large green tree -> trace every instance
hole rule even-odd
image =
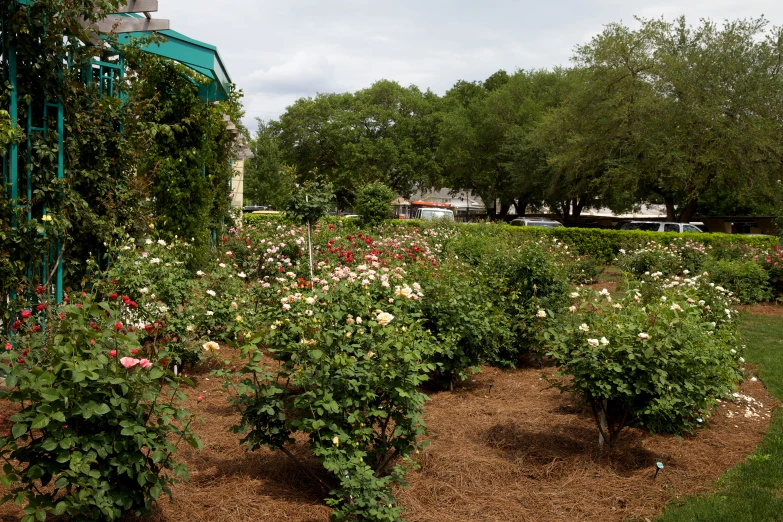
[[[621,211],[639,202],[664,203],[669,219],[690,220],[698,210],[700,201],[721,199],[726,195],[752,206],[774,206],[774,184],[780,177],[783,149],[781,115],[783,39],[779,30],[767,31],[766,20],[742,20],[718,25],[706,19],[694,29],[681,18],[673,22],[639,19],[640,28],[633,30],[621,24],[609,24],[602,33],[577,50],[575,61],[582,81],[573,88],[565,104],[548,115],[536,131],[536,142],[544,148],[549,166],[564,176],[570,187],[581,181],[609,208]]]
[[[334,184],[340,204],[351,204],[359,188],[370,182],[383,182],[399,193],[407,196],[418,186],[431,186],[436,184],[441,168],[435,160],[433,152],[438,140],[439,98],[429,91],[423,92],[414,86],[404,88],[395,82],[383,80],[353,94],[320,94],[313,98],[300,98],[275,122],[269,123],[278,141],[281,160],[294,167],[302,181],[320,176]]]
[[[244,161],[244,195],[247,200],[260,205],[269,205],[276,209],[284,208],[289,198],[295,183],[295,174],[293,168],[282,162],[277,139],[270,125],[257,117],[258,128],[255,135],[251,140],[249,146],[255,157]]]
[[[540,203],[544,198],[546,182],[542,169],[543,156],[527,144],[528,136],[537,123],[550,108],[558,105],[563,95],[564,84],[563,71],[519,71],[510,76],[501,70],[482,83],[459,82],[445,95],[444,104],[446,110],[441,123],[441,140],[437,155],[444,167],[444,183],[455,190],[469,190],[479,195],[485,202],[491,215],[503,216],[512,204],[516,205],[518,214],[524,214],[526,205]],[[494,201],[500,201],[500,207],[495,209]]]

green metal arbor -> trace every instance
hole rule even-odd
[[[34,7],[36,0],[8,0],[3,3],[6,10],[3,14],[1,61],[4,81],[9,90],[7,107],[0,107],[8,112],[12,128],[22,130],[26,137],[26,142],[11,141],[2,161],[3,183],[3,196],[20,209],[28,221],[34,218],[33,212],[41,212],[36,218],[46,220],[47,208],[33,210],[34,173],[31,158],[33,137],[37,132],[46,137],[53,133],[57,141],[56,177],[60,179],[64,177],[63,136],[64,109],[61,99],[19,99],[18,90],[19,84],[17,54],[13,37],[8,31],[7,20],[22,10]],[[116,36],[118,43],[135,45],[135,41],[154,32],[166,39],[160,43],[142,44],[141,50],[178,62],[198,74],[186,78],[196,87],[203,102],[210,103],[229,99],[231,80],[216,47],[193,39],[170,29],[168,20],[153,19],[150,14],[158,9],[158,0],[127,0],[126,5],[119,6],[116,13],[106,14],[93,23],[85,20],[81,24],[90,28],[103,39],[110,33]],[[116,52],[107,60],[92,59],[89,64],[73,64],[70,55],[65,61],[67,67],[81,67],[83,83],[97,83],[101,95],[121,96],[117,84],[126,73],[122,52]],[[57,238],[36,266],[28,266],[27,280],[46,280],[51,270],[54,275],[52,283],[56,300],[62,302],[63,288],[62,244]],[[26,102],[26,117],[20,118],[19,105]],[[96,41],[82,43],[86,45],[105,46],[96,36]]]

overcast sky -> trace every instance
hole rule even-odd
[[[586,43],[609,22],[634,23],[634,16],[673,19],[681,15],[695,25],[701,17],[716,20],[760,17],[763,13],[772,25],[783,25],[783,3],[779,0],[595,0],[589,1],[567,0],[519,1],[507,0],[417,0],[360,1],[356,0],[159,0],[160,10],[154,17],[170,19],[172,29],[217,47],[233,81],[245,92],[246,125],[255,130],[255,118],[276,119],[294,100],[321,92],[359,91],[380,79],[394,80],[405,86],[412,84],[442,94],[458,80],[483,80],[496,71],[567,66],[575,45]]]

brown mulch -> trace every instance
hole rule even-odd
[[[763,403],[758,417],[745,417],[745,405],[724,402],[714,411],[708,426],[685,438],[648,434],[636,429],[625,429],[616,448],[602,453],[597,448],[597,432],[591,415],[567,396],[547,387],[539,369],[505,370],[487,368],[453,392],[433,392],[425,410],[431,444],[418,456],[419,470],[408,472],[409,488],[399,488],[396,493],[408,522],[640,520],[657,515],[670,500],[707,489],[728,468],[743,461],[757,446],[767,430],[773,401],[760,381],[746,380],[739,391]],[[197,385],[186,392],[204,422],[194,426],[205,444],[202,453],[183,446],[180,452],[190,471],[190,482],[173,487],[174,502],[163,500],[154,516],[142,520],[150,522],[328,521],[330,511],[323,503],[321,490],[283,454],[262,449],[248,454],[239,444],[240,436],[228,431],[238,416],[228,405],[219,381],[203,373],[194,376]],[[0,522],[19,520],[18,508],[8,504],[0,508]],[[291,450],[302,459],[308,459],[304,438]],[[652,480],[657,460],[666,465],[656,480]],[[222,348],[220,358],[236,354],[232,349]],[[318,464],[309,460],[310,469],[318,473]],[[206,397],[202,403],[195,402],[198,395]]]
[[[753,315],[757,315],[773,317],[783,317],[783,303],[777,302],[779,303],[761,303],[750,305],[737,306],[741,310],[747,312]]]

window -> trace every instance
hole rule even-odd
[[[702,230],[695,226],[691,225],[684,225],[684,232],[696,232],[700,233],[703,231]]]
[[[678,224],[668,223],[664,225],[664,232],[680,232],[680,227]]]

